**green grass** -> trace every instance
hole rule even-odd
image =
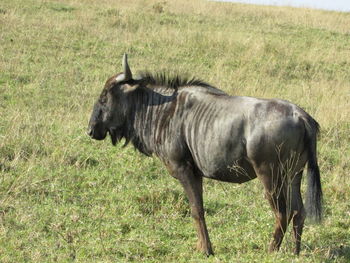
[[[263,7],[224,3],[191,1],[93,1],[89,0],[39,1],[2,0],[0,4],[0,262],[282,262],[350,262],[350,182],[349,178],[350,130],[350,41],[349,34],[350,14],[277,7]],[[132,69],[186,73],[209,82],[231,94],[264,97],[277,97],[289,100],[303,107],[320,122],[322,129],[318,150],[325,200],[325,219],[321,225],[305,224],[301,257],[292,256],[293,242],[289,231],[279,253],[270,254],[266,252],[273,228],[273,217],[258,181],[237,185],[205,180],[204,190],[208,226],[216,255],[208,258],[195,251],[196,234],[189,212],[188,203],[178,182],[169,176],[159,160],[142,156],[131,148],[112,147],[109,140],[102,142],[93,141],[84,134],[93,104],[108,77],[121,70],[121,57],[124,52],[128,52]]]

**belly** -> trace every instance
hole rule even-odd
[[[234,183],[243,183],[251,180],[257,177],[252,165],[245,159],[236,160],[236,161],[220,163],[216,165],[209,167],[204,167],[200,169],[204,177],[216,180]]]

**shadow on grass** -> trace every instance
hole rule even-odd
[[[333,262],[336,260],[342,259],[346,260],[343,262],[350,262],[350,246],[345,246],[341,245],[338,247],[329,248],[329,249],[326,255],[327,255],[327,261],[325,262]]]
[[[153,215],[165,209],[167,210],[167,213],[175,212],[180,214],[183,217],[189,216],[189,204],[187,199],[183,193],[179,191],[171,189],[161,189],[163,190],[158,190],[146,193],[138,196],[134,199],[137,206],[142,215]]]

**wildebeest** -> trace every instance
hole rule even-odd
[[[292,219],[295,242],[295,253],[299,255],[302,231],[306,214],[319,221],[322,213],[322,195],[320,177],[316,153],[316,142],[319,126],[317,122],[301,108],[287,101],[276,99],[260,99],[251,97],[229,96],[224,92],[200,80],[177,77],[172,78],[164,74],[142,73],[138,78],[133,78],[125,53],[123,60],[123,72],[115,75],[108,79],[100,96],[94,106],[87,133],[94,139],[104,140],[108,132],[114,145],[124,137],[126,146],[130,141],[142,153],[149,156],[153,154],[159,157],[166,166],[171,175],[180,181],[188,197],[191,209],[191,214],[195,221],[198,234],[197,248],[209,256],[213,252],[205,221],[202,192],[203,177],[234,183],[244,183],[257,177],[264,186],[266,196],[275,214],[275,229],[269,251],[278,250],[289,223]],[[306,162],[308,179],[306,210],[304,207],[300,191],[302,175]]]

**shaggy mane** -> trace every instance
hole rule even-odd
[[[143,72],[139,74],[140,78],[141,81],[145,84],[157,85],[162,86],[168,87],[170,89],[176,90],[182,87],[187,86],[197,86],[206,88],[212,92],[220,94],[223,94],[224,92],[207,83],[202,81],[202,80],[195,78],[190,78],[187,76],[180,76],[178,75],[172,76],[166,73],[161,73],[153,74],[149,72]]]

